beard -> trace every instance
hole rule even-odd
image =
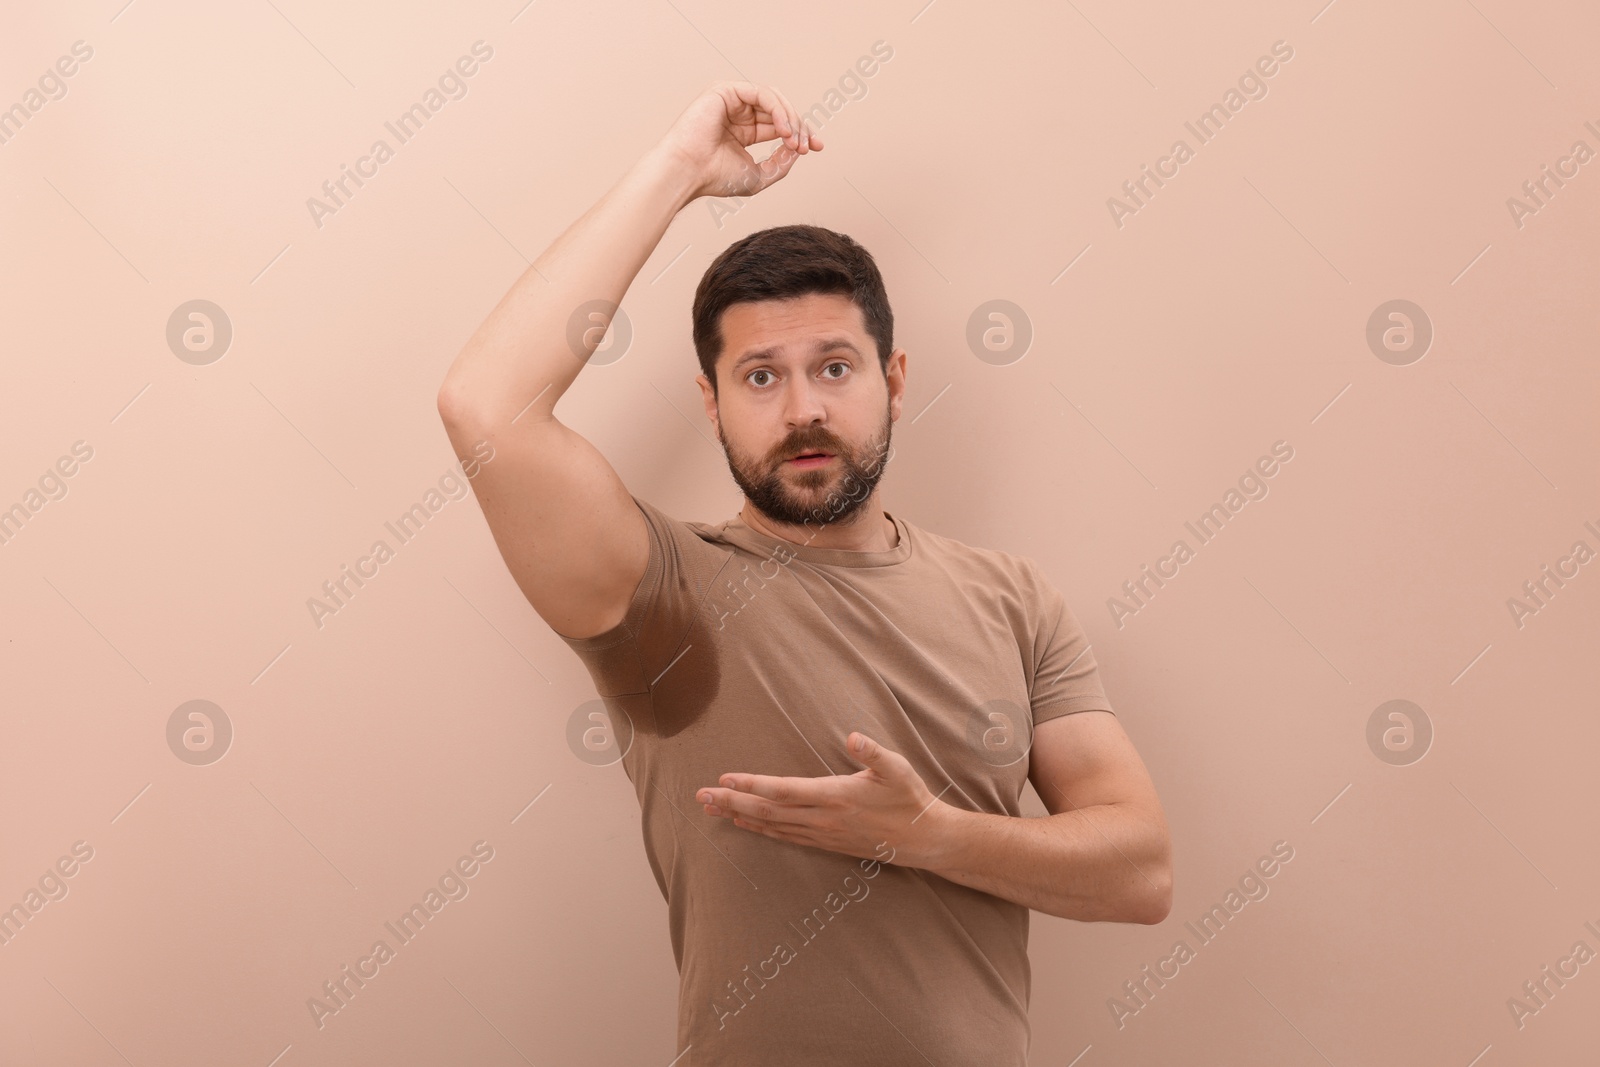
[[[719,419],[717,429],[733,478],[752,506],[771,522],[793,526],[836,523],[848,525],[863,518],[862,506],[869,500],[884,473],[890,453],[893,420],[886,405],[880,432],[856,449],[823,427],[812,425],[792,432],[762,460],[743,454],[726,440]],[[785,468],[787,458],[810,451],[827,452],[836,458],[824,466],[810,469]]]

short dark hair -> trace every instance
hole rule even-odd
[[[893,316],[881,275],[871,254],[850,237],[815,225],[793,224],[757,231],[732,244],[713,261],[699,283],[692,308],[693,340],[701,369],[717,393],[716,363],[723,346],[720,315],[734,303],[788,298],[813,293],[847,295],[861,310],[866,330],[876,344],[881,368],[885,374],[893,345]]]

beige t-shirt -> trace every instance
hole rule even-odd
[[[866,552],[800,546],[759,533],[736,518],[716,525],[676,520],[635,496],[650,528],[650,562],[622,623],[595,638],[565,639],[585,662],[603,699],[640,803],[646,856],[668,905],[671,940],[680,975],[677,1067],[927,1067],[1024,1067],[1029,1039],[1028,908],[919,869],[778,841],[704,813],[694,794],[728,772],[815,777],[862,770],[845,748],[849,732],[858,729],[907,759],[941,801],[969,810],[1019,816],[1033,726],[1057,716],[1110,707],[1080,623],[1030,559],[956,542],[892,517],[899,542],[890,550]]]

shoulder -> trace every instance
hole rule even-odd
[[[722,547],[725,552],[731,549],[721,535],[726,523],[713,525],[698,521],[682,519],[671,514],[652,503],[634,494],[630,494],[652,530],[674,542],[690,542],[695,541]]]
[[[660,584],[675,588],[680,595],[703,594],[737,555],[737,547],[722,536],[725,523],[713,524],[679,518],[634,494],[633,499],[646,520],[650,542],[648,563],[643,585],[652,586]]]
[[[993,548],[968,544],[954,538],[932,532],[923,527],[908,523],[930,562],[957,576],[983,582],[999,591],[1009,591],[1021,595],[1037,595],[1041,587],[1048,584],[1036,562],[1028,557]]]

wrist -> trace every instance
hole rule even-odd
[[[968,828],[971,813],[936,799],[916,820],[902,850],[906,855],[898,861],[905,865],[936,872],[951,866],[954,857],[959,855],[961,843]]]
[[[635,176],[671,197],[675,210],[680,210],[699,197],[698,175],[686,159],[666,141],[657,143],[635,163],[633,170]]]

